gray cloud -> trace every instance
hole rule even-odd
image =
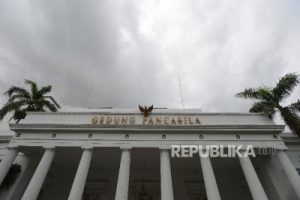
[[[167,1],[124,1],[120,0],[106,1],[79,0],[29,1],[5,0],[0,2],[0,92],[4,92],[10,85],[22,85],[24,78],[36,80],[40,85],[53,84],[53,95],[63,104],[75,106],[98,107],[108,106],[119,107],[136,107],[138,103],[167,107],[182,107],[178,85],[178,75],[180,78],[185,106],[201,108],[207,112],[247,111],[251,102],[235,99],[234,94],[246,87],[253,87],[261,85],[274,85],[280,76],[288,72],[300,72],[300,41],[298,37],[300,33],[300,4],[297,0],[279,1],[258,0],[252,1],[181,1],[177,0]],[[289,101],[299,98],[300,92],[299,86]],[[5,102],[7,98],[0,96],[0,105]]]

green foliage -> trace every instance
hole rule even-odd
[[[252,107],[251,107],[249,111],[255,113],[265,113],[269,118],[273,118],[273,116],[274,116],[276,112],[274,107],[271,103],[262,101],[263,102],[255,102]]]
[[[246,89],[242,92],[236,94],[236,97],[250,99],[256,99],[268,101],[271,97],[272,98],[271,90],[269,88],[265,87],[261,87],[257,88],[248,88]]]
[[[296,101],[298,102],[293,103],[289,106],[291,110],[300,112],[300,100]]]
[[[282,101],[290,95],[299,82],[298,75],[294,73],[289,73],[282,77],[279,81],[274,88],[264,87],[252,88],[248,88],[241,92],[236,94],[236,97],[240,98],[251,99],[256,101],[250,109],[249,111],[257,113],[263,113],[267,115],[267,116],[271,118],[275,115],[276,111],[280,112],[282,118],[292,131],[292,132],[296,134],[300,137],[300,118],[297,114],[300,110],[300,100],[288,106],[284,107],[281,106]]]
[[[294,133],[298,135],[299,138],[300,136],[300,117],[287,106],[287,107],[280,108],[280,112],[282,117],[285,122]]]
[[[50,96],[44,96],[52,90],[52,86],[47,86],[39,88],[36,83],[30,80],[25,80],[25,84],[30,85],[30,91],[27,90],[21,87],[12,86],[3,94],[8,96],[8,100],[6,104],[1,108],[0,113],[0,121],[10,112],[14,112],[12,119],[14,119],[18,122],[26,117],[26,112],[29,111],[35,112],[36,111],[40,111],[42,112],[48,110],[54,112],[56,112],[59,106],[54,99]]]
[[[275,99],[280,102],[281,101],[287,97],[292,93],[294,88],[296,87],[299,82],[298,77],[299,76],[294,73],[289,73],[280,79],[276,86],[272,91],[273,94]]]

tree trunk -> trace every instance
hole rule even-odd
[[[287,107],[283,107],[279,108],[281,115],[286,124],[291,130],[291,131],[299,137],[300,137],[300,118],[297,114],[292,111]]]

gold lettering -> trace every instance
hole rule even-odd
[[[169,125],[198,125],[202,124],[200,117],[196,116],[157,116],[155,117],[143,117],[141,122],[144,126],[145,124],[150,125],[162,125],[160,124]],[[134,116],[131,117],[115,115],[117,116],[102,116],[96,117],[98,116],[93,116],[91,119],[91,123],[94,124],[135,124],[136,122],[136,117]]]
[[[154,122],[153,124],[153,120],[150,116],[149,119],[149,120],[148,124],[152,124],[153,126]]]
[[[171,124],[176,125],[176,121],[175,121],[174,117],[172,117]]]
[[[122,117],[121,122],[123,124],[127,124],[128,120],[128,118],[126,117]]]
[[[114,122],[115,124],[119,124],[120,120],[120,117],[114,117]]]
[[[161,117],[156,117],[156,124],[161,124],[162,120],[161,122]]]
[[[92,120],[92,124],[97,124],[98,122],[98,117],[93,117]]]
[[[112,123],[112,118],[111,117],[107,117],[106,120],[106,124],[108,124]]]
[[[167,125],[169,124],[169,117],[164,117],[164,124]]]
[[[195,124],[201,124],[200,120],[197,116],[196,118],[196,120]]]
[[[103,117],[100,117],[100,122],[98,123],[103,124],[104,123],[105,117],[101,116]]]
[[[181,125],[182,123],[182,121],[181,117],[178,117],[178,124]]]
[[[129,121],[131,125],[132,124],[135,124],[135,117],[130,117]]]
[[[194,123],[191,121],[191,117],[188,117],[189,124],[192,125]]]

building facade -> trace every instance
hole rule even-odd
[[[268,200],[293,200],[300,199],[300,179],[297,171],[300,167],[300,144],[298,138],[280,137],[285,127],[277,124],[262,114],[228,113],[203,113],[198,110],[184,109],[155,109],[148,117],[144,117],[137,109],[101,109],[95,110],[49,113],[28,113],[27,117],[18,124],[10,123],[10,128],[14,133],[13,137],[0,136],[0,183],[6,176],[11,166],[15,163],[21,165],[21,172],[13,185],[8,189],[0,189],[0,200],[67,200],[160,200],[214,200],[223,199],[238,200],[243,199]],[[256,157],[203,157],[196,153],[192,156],[182,157],[174,156],[171,149],[173,145],[199,146],[206,147],[210,145],[223,146],[228,153],[228,146],[254,146]]]

